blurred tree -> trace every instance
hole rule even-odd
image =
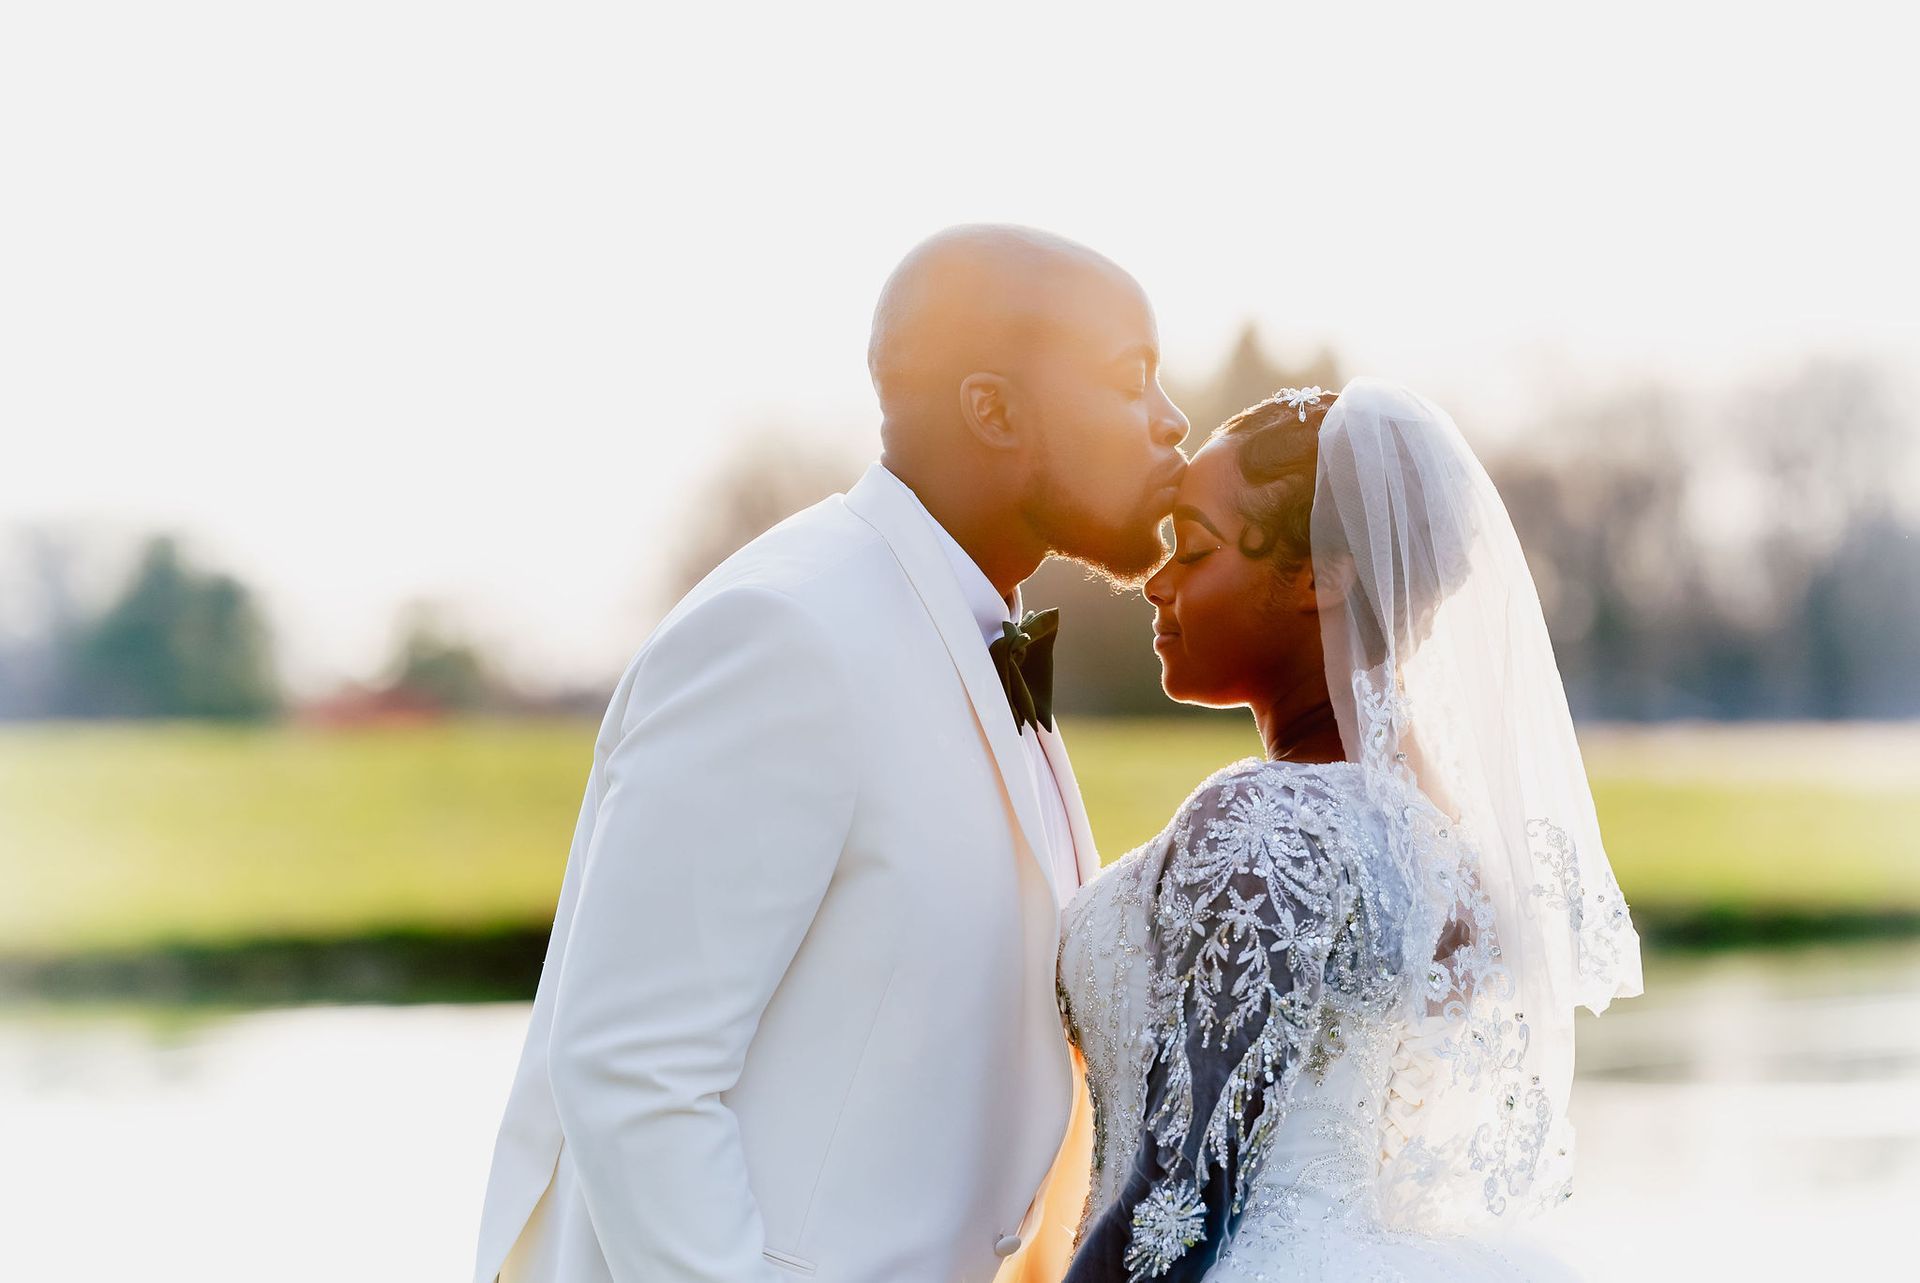
[[[398,643],[381,692],[407,704],[445,712],[502,711],[513,702],[513,695],[477,646],[458,636],[430,605],[416,604],[403,613]]]
[[[1191,455],[1217,426],[1241,410],[1264,400],[1281,387],[1319,386],[1336,392],[1344,381],[1338,359],[1326,348],[1304,362],[1291,364],[1273,359],[1265,349],[1255,325],[1244,325],[1225,361],[1210,378],[1190,384],[1168,379],[1168,390],[1193,426],[1185,448]]]
[[[1853,523],[1839,548],[1810,575],[1799,613],[1806,685],[1803,714],[1822,719],[1920,717],[1920,534],[1881,511]]]
[[[1691,411],[1670,389],[1628,385],[1549,408],[1522,441],[1527,451],[1488,461],[1534,569],[1573,709],[1579,717],[1612,719],[1913,716],[1920,713],[1914,657],[1920,653],[1920,541],[1901,499],[1916,434],[1881,373],[1869,366],[1823,361],[1744,388],[1706,412]]]
[[[232,577],[198,571],[187,564],[174,540],[163,537],[150,540],[124,593],[98,619],[77,628],[65,651],[58,712],[80,716],[257,719],[274,714],[282,704],[272,662],[269,630],[249,591]]]
[[[1778,715],[1826,718],[1920,715],[1914,688],[1920,641],[1915,593],[1920,584],[1920,545],[1908,490],[1917,436],[1913,420],[1896,405],[1895,391],[1877,368],[1862,363],[1820,358],[1753,385],[1731,403],[1722,431],[1738,442],[1758,479],[1759,499],[1769,519],[1755,550],[1754,564],[1767,586],[1767,610],[1749,631],[1758,683]]]
[[[1624,386],[1592,399],[1554,407],[1530,435],[1548,451],[1489,459],[1489,469],[1515,525],[1538,586],[1570,702],[1577,715],[1642,718],[1711,713],[1707,703],[1675,682],[1675,666],[1687,652],[1683,637],[1701,628],[1708,601],[1701,591],[1703,570],[1699,544],[1686,527],[1692,464],[1682,454],[1684,407],[1658,386]]]
[[[24,528],[0,545],[0,719],[43,717],[57,713],[61,705],[62,658],[80,617],[77,588],[79,552],[72,542],[45,528]]]
[[[821,438],[762,431],[747,439],[723,460],[686,515],[688,534],[676,557],[666,585],[668,605],[678,600],[731,554],[784,519],[834,493],[846,491],[860,476],[864,463],[852,449]]]

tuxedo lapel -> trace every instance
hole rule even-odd
[[[1036,733],[1052,768],[1068,815],[1080,885],[1084,886],[1100,873],[1101,863],[1085,808],[1062,736],[1058,732],[1041,729]]]
[[[874,527],[884,537],[939,633],[958,672],[995,761],[1015,815],[1017,832],[1041,873],[1057,907],[1065,899],[1047,855],[1038,798],[1005,692],[975,620],[924,514],[875,473],[882,467],[876,463],[846,495],[846,507]]]

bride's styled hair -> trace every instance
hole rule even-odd
[[[1308,564],[1354,570],[1364,582],[1348,605],[1366,661],[1377,662],[1386,652],[1387,622],[1380,618],[1379,603],[1390,603],[1394,633],[1415,647],[1426,636],[1435,610],[1465,577],[1464,549],[1473,534],[1461,498],[1468,479],[1450,473],[1425,479],[1412,467],[1403,433],[1419,425],[1410,418],[1389,435],[1394,461],[1403,470],[1402,497],[1408,519],[1434,535],[1430,545],[1409,549],[1404,529],[1358,530],[1361,547],[1349,546],[1348,533],[1337,519],[1321,523],[1322,537],[1330,546],[1315,549],[1313,535],[1315,498],[1358,493],[1360,463],[1349,444],[1337,444],[1321,469],[1322,431],[1340,396],[1312,388],[1284,390],[1228,419],[1212,435],[1233,442],[1243,487],[1237,505],[1248,523],[1238,546],[1248,558],[1270,558],[1281,571]],[[1383,577],[1381,584],[1368,581],[1369,573]],[[1442,484],[1438,493],[1426,493],[1436,481]],[[1376,468],[1388,460],[1371,459]]]
[[[1213,437],[1232,441],[1241,478],[1247,484],[1239,499],[1240,512],[1249,524],[1239,543],[1239,550],[1250,559],[1272,558],[1280,569],[1306,564],[1311,558],[1311,520],[1318,460],[1318,433],[1337,396],[1325,393],[1316,404],[1288,400],[1284,393],[1240,411],[1215,430]]]

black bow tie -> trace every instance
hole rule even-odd
[[[1053,663],[1052,653],[1058,625],[1058,609],[1049,609],[1037,612],[1028,612],[1019,624],[1008,621],[1002,622],[1002,636],[989,645],[990,654],[1006,694],[1018,730],[1028,723],[1052,731]]]

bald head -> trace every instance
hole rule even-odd
[[[948,419],[954,412],[960,382],[975,371],[1001,371],[1075,322],[1079,315],[1117,294],[1144,299],[1132,278],[1109,259],[1080,244],[1041,230],[1009,225],[961,225],[936,234],[913,249],[888,278],[875,311],[868,354],[869,369],[890,432],[903,424]]]
[[[1062,237],[1020,227],[973,224],[943,231],[915,248],[888,279],[875,313],[868,363],[882,407],[882,460],[1007,596],[1050,553],[1076,558],[1121,580],[1151,568],[1164,552],[1158,531],[1186,463],[1177,449],[1188,424],[1160,387],[1158,330],[1150,304],[1137,283],[1110,260]]]

